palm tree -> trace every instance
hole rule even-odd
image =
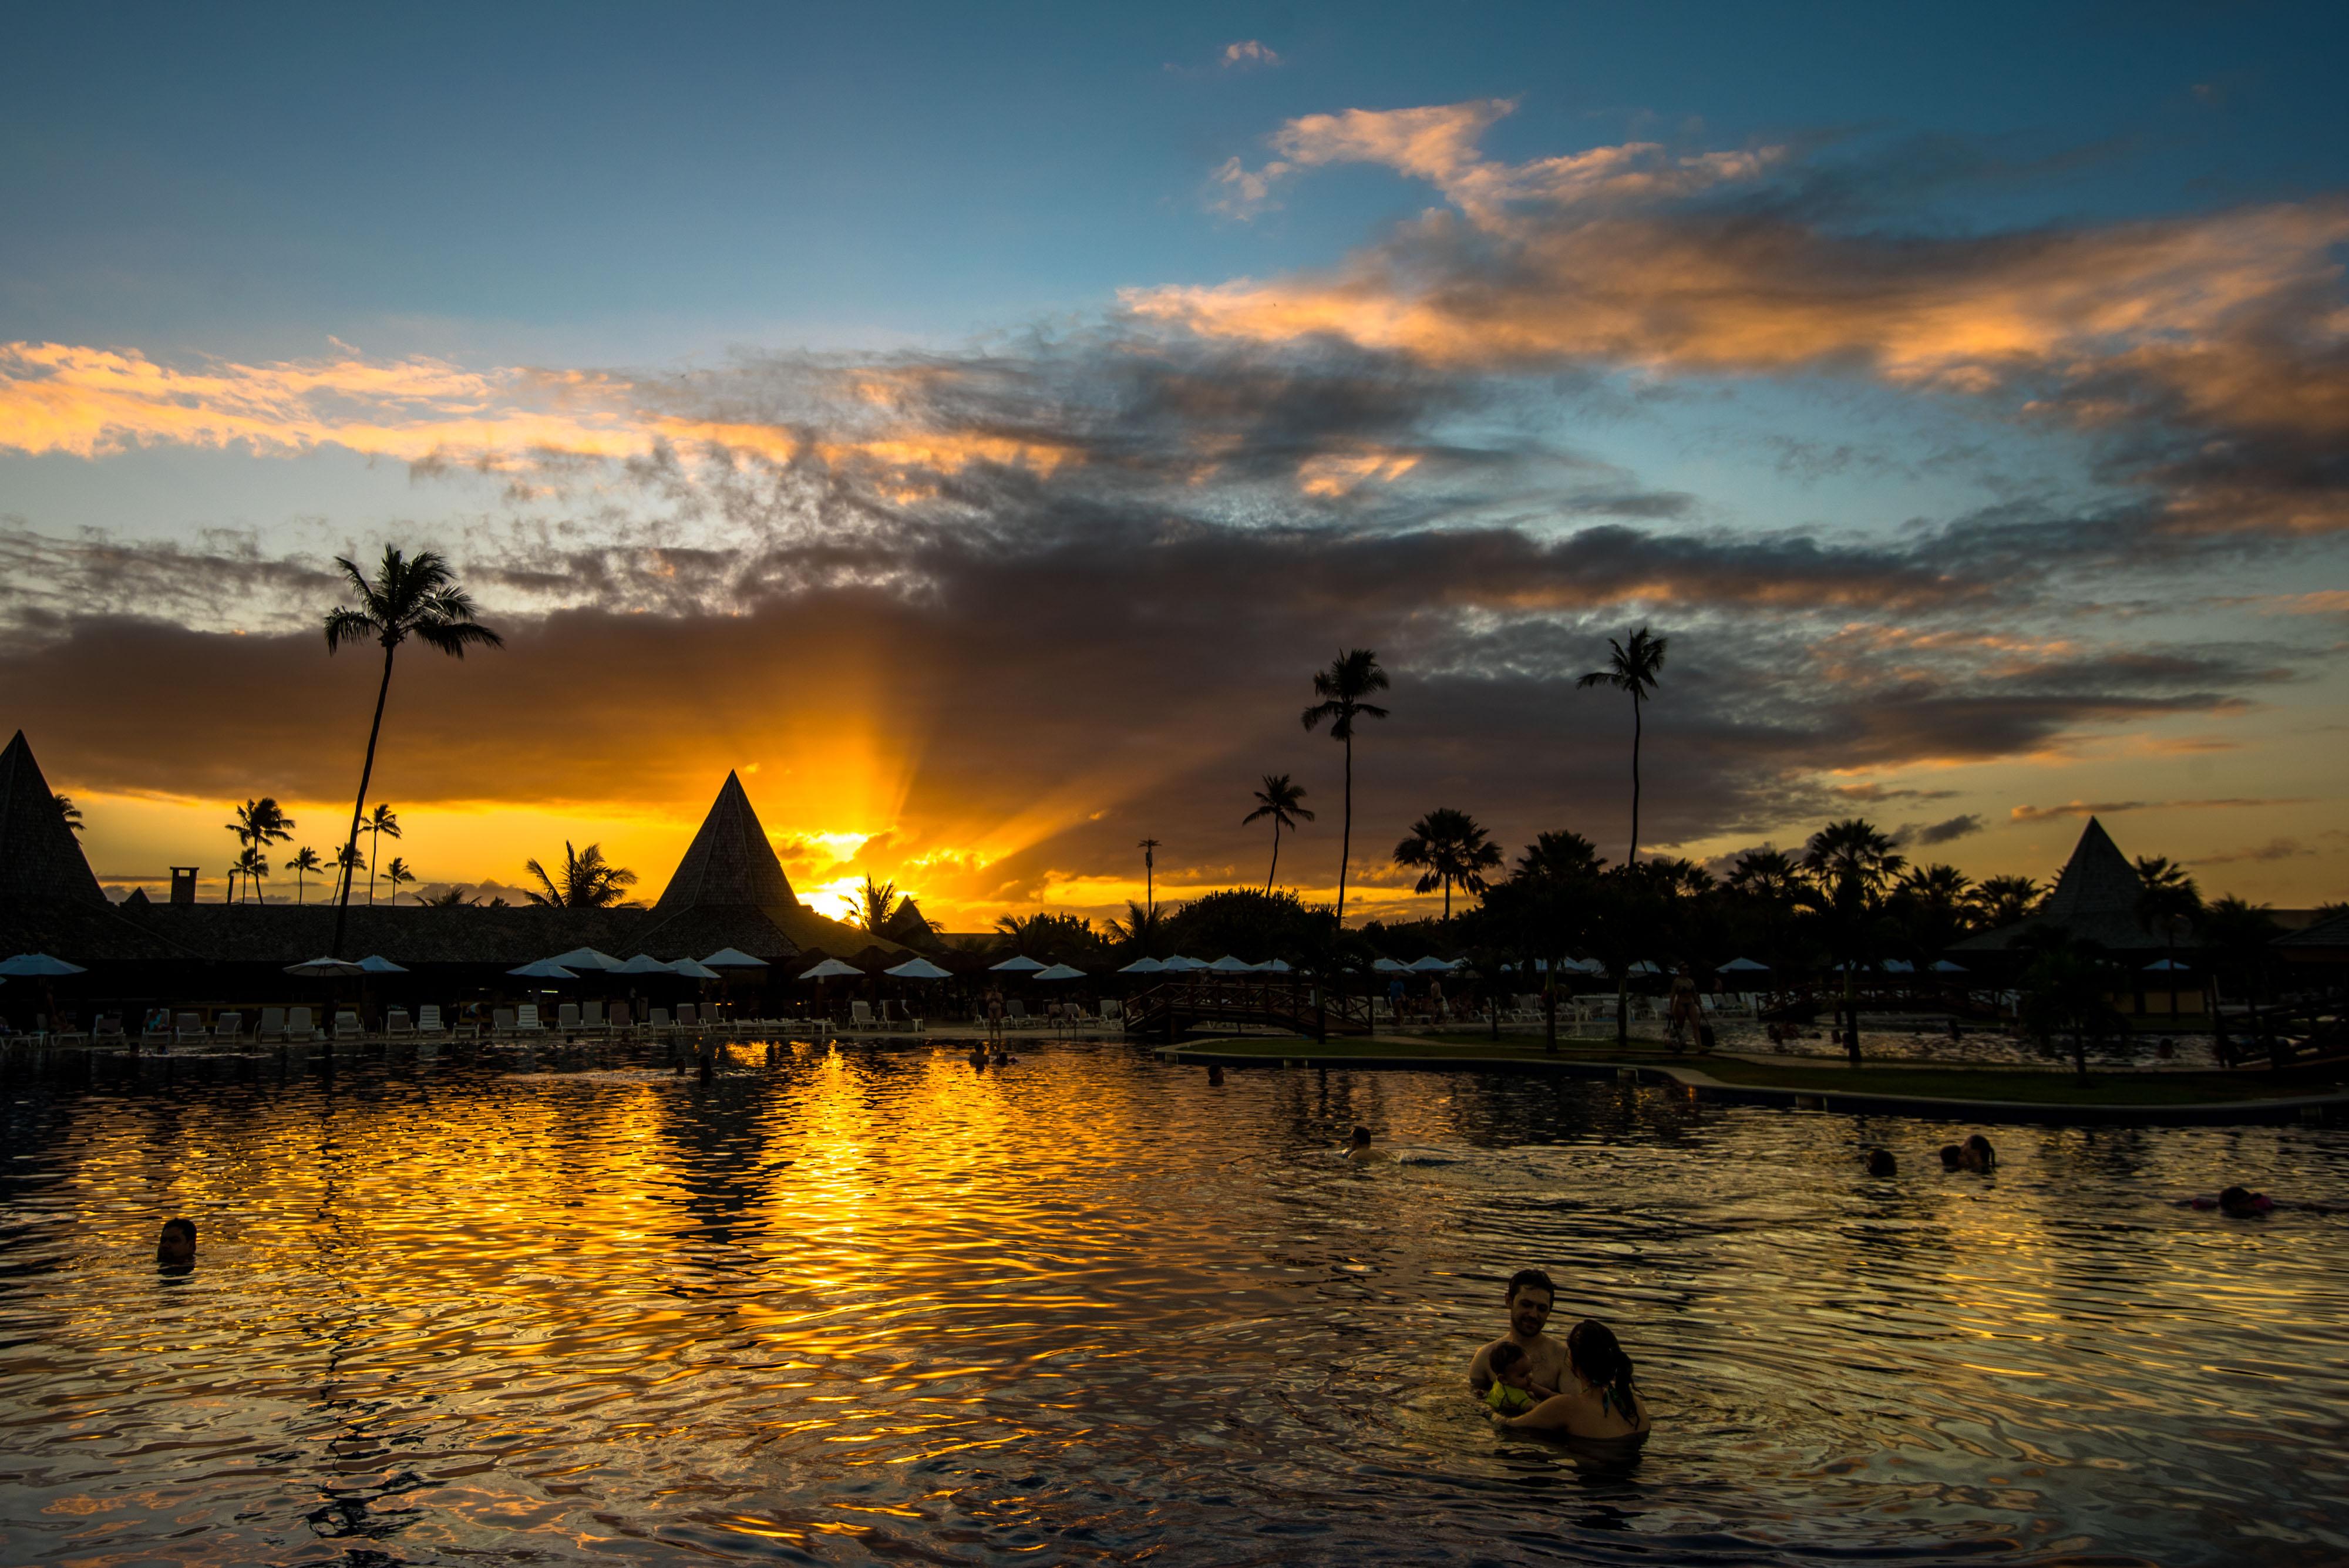
[[[560,881],[550,876],[536,858],[525,861],[525,870],[537,878],[544,892],[524,889],[524,898],[533,905],[570,908],[608,908],[624,897],[624,888],[638,880],[635,872],[605,862],[598,844],[592,844],[577,853],[567,840]]]
[[[1644,625],[1631,633],[1626,643],[1609,639],[1610,655],[1606,668],[1580,676],[1577,688],[1604,686],[1630,692],[1633,701],[1635,728],[1632,758],[1632,799],[1630,847],[1626,865],[1636,863],[1639,838],[1640,778],[1642,704],[1657,687],[1670,639],[1652,635]]]
[[[407,866],[403,858],[396,856],[385,868],[385,877],[393,888],[390,901],[396,904],[402,885],[416,882],[417,877]]]
[[[370,873],[369,903],[373,902],[373,890],[377,878],[375,867],[381,838],[386,836],[398,839],[402,838],[402,830],[395,812],[386,804],[378,803],[367,815],[360,830],[371,836],[367,861]]]
[[[1969,900],[1977,921],[1986,929],[1995,929],[2018,923],[2029,916],[2040,901],[2043,890],[2033,878],[2020,874],[1987,877],[1974,887]]]
[[[848,907],[847,921],[876,936],[882,935],[895,915],[899,902],[894,882],[879,885],[869,872],[858,894],[843,896]]]
[[[2158,929],[2165,939],[2165,978],[2169,996],[2169,1012],[2174,1029],[2177,1016],[2175,946],[2178,929],[2201,916],[2204,907],[2196,882],[2182,867],[2164,857],[2140,857],[2135,864],[2141,884],[2137,913],[2141,926],[2149,931]]]
[[[1421,894],[1442,888],[1444,901],[1443,920],[1449,925],[1451,889],[1456,884],[1466,893],[1482,894],[1488,883],[1485,873],[1499,869],[1504,862],[1500,849],[1489,843],[1486,830],[1465,813],[1453,808],[1438,808],[1426,814],[1412,827],[1411,836],[1397,845],[1393,858],[1397,864],[1423,871],[1414,889]]]
[[[1161,842],[1154,837],[1146,837],[1137,843],[1137,846],[1143,850],[1145,859],[1145,908],[1154,920],[1154,851]]]
[[[2264,1016],[2261,978],[2272,957],[2270,944],[2282,930],[2266,905],[2253,905],[2231,894],[2212,901],[2205,908],[2199,931],[2208,961],[2215,971],[2224,964],[2241,983],[2249,1008],[2249,1021],[2255,1037],[2268,1041],[2270,1029]],[[2222,1063],[2231,1064],[2232,1053],[2219,1009],[2215,972],[2211,990],[2213,1030]]]
[[[242,877],[258,898],[258,880],[266,878],[270,870],[269,864],[259,848],[248,846],[231,867],[233,882],[235,877]]]
[[[468,907],[472,901],[465,898],[462,886],[451,884],[440,893],[432,895],[419,895],[419,906],[432,908],[458,908]]]
[[[1384,719],[1390,711],[1364,701],[1370,694],[1388,690],[1390,683],[1372,649],[1349,649],[1340,653],[1327,670],[1315,671],[1312,680],[1314,694],[1321,700],[1302,711],[1303,727],[1310,733],[1325,719],[1330,722],[1330,737],[1345,746],[1345,770],[1340,864],[1336,910],[1336,922],[1342,929],[1350,843],[1351,745],[1358,718]]]
[[[1801,886],[1801,869],[1792,857],[1774,847],[1766,846],[1740,854],[1726,877],[1725,885],[1733,891],[1768,904],[1780,905],[1793,902]]]
[[[475,621],[475,607],[440,556],[426,549],[410,559],[388,545],[371,581],[349,557],[336,561],[359,598],[359,608],[337,607],[325,616],[324,631],[330,655],[343,644],[371,637],[385,649],[383,670],[347,847],[355,848],[363,815],[397,648],[411,635],[447,655],[461,658],[469,645],[502,646],[500,635]],[[350,890],[349,873],[344,873],[330,956],[339,956]]]
[[[83,815],[68,795],[57,792],[53,797],[59,819],[71,833],[78,836],[84,831]]]
[[[1572,831],[1545,831],[1519,857],[1513,870],[1516,877],[1563,883],[1578,881],[1598,875],[1604,863],[1589,840]]]
[[[286,816],[273,797],[263,797],[258,800],[249,800],[235,811],[236,820],[227,826],[227,829],[236,836],[241,845],[249,849],[265,852],[271,844],[289,840],[295,823]],[[232,890],[240,867],[232,867]]]
[[[297,905],[302,904],[306,874],[316,874],[324,868],[316,848],[305,846],[297,850],[286,863],[287,868],[295,870],[297,876]]]
[[[1809,840],[1803,867],[1818,885],[1829,920],[1831,940],[1843,961],[1844,991],[1841,1008],[1847,1031],[1846,1041],[1851,1065],[1860,1065],[1857,1011],[1857,969],[1865,954],[1884,893],[1905,867],[1905,858],[1896,851],[1893,840],[1863,819],[1854,818],[1830,824]]]
[[[348,843],[336,852],[335,866],[338,880],[347,885],[355,877],[357,870],[364,867],[365,858],[357,849],[355,843]]]
[[[1300,805],[1307,790],[1292,783],[1288,774],[1262,775],[1262,787],[1253,794],[1258,805],[1243,819],[1243,826],[1268,816],[1274,822],[1272,857],[1265,890],[1269,894],[1277,869],[1279,837],[1283,826],[1295,830],[1299,821],[1314,821],[1315,813]]]

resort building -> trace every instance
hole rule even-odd
[[[2137,984],[2111,999],[2123,1012],[2145,1014],[2202,1014],[2206,1010],[2206,981],[2189,968],[2199,945],[2189,929],[2171,934],[2147,921],[2141,913],[2142,880],[2097,819],[2091,816],[2056,882],[2038,909],[2019,922],[1962,940],[1952,949],[1956,953],[2004,951],[2042,932],[2056,932],[2073,940],[2093,943],[2134,973]]]

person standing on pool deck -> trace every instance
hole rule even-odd
[[[1510,1277],[1504,1296],[1510,1321],[1510,1330],[1499,1340],[1478,1350],[1469,1367],[1469,1386],[1479,1400],[1486,1398],[1495,1381],[1490,1364],[1491,1353],[1500,1345],[1513,1345],[1524,1353],[1530,1382],[1558,1389],[1568,1386],[1568,1362],[1565,1345],[1543,1334],[1555,1300],[1555,1288],[1547,1273],[1537,1269],[1522,1269]]]

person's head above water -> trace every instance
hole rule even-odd
[[[1367,1148],[1371,1143],[1371,1135],[1368,1127],[1358,1126],[1351,1130],[1350,1144],[1354,1148]]]
[[[1950,1144],[1942,1147],[1939,1152],[1940,1161],[1945,1170],[1956,1170],[1961,1168],[1964,1160],[1964,1151],[1959,1145]]]
[[[1897,1174],[1897,1165],[1894,1158],[1889,1151],[1879,1147],[1869,1149],[1866,1157],[1868,1172],[1872,1177],[1888,1178]]]
[[[1969,1168],[1986,1170],[1994,1168],[1997,1163],[1996,1150],[1983,1135],[1976,1133],[1966,1138],[1962,1150],[1962,1159]]]
[[[1601,1393],[1616,1413],[1629,1418],[1636,1407],[1632,1380],[1633,1364],[1609,1328],[1596,1319],[1582,1319],[1566,1337],[1569,1362],[1577,1375]]]
[[[2222,1212],[2237,1218],[2263,1216],[2272,1208],[2272,1202],[2262,1193],[2257,1193],[2239,1185],[2225,1188],[2219,1195],[2219,1206]]]
[[[1524,1350],[1514,1343],[1504,1341],[1493,1347],[1488,1355],[1487,1365],[1495,1380],[1520,1387],[1530,1378],[1530,1363]]]
[[[192,1221],[184,1218],[174,1218],[165,1221],[161,1229],[157,1250],[157,1263],[168,1266],[184,1266],[194,1262],[196,1248],[196,1231]]]
[[[1513,1333],[1523,1338],[1531,1338],[1539,1334],[1551,1312],[1556,1293],[1551,1279],[1543,1271],[1529,1268],[1517,1271],[1508,1282],[1504,1300],[1509,1310]]]

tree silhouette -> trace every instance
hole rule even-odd
[[[1972,888],[1969,898],[1975,919],[1986,929],[1995,929],[2016,924],[2029,916],[2041,900],[2043,890],[2033,877],[2019,875],[2006,875],[1985,878]]]
[[[1850,1064],[1860,1065],[1857,1023],[1857,971],[1863,962],[1874,956],[1884,896],[1907,864],[1890,837],[1862,818],[1830,823],[1808,842],[1803,867],[1816,885],[1831,948],[1842,963],[1845,986],[1838,1014],[1843,1018]]]
[[[378,803],[367,815],[361,829],[371,836],[367,862],[370,874],[369,904],[373,902],[373,891],[377,879],[376,867],[381,838],[388,836],[397,840],[404,836],[396,813],[386,804]]]
[[[879,885],[869,872],[861,889],[855,894],[843,896],[847,907],[847,921],[876,936],[883,935],[895,916],[899,902],[894,882]]]
[[[57,793],[52,796],[59,819],[71,833],[78,836],[84,830],[83,815],[67,794]]]
[[[636,873],[606,862],[597,844],[591,844],[583,851],[574,851],[568,840],[559,878],[551,876],[535,858],[525,861],[525,871],[537,878],[543,891],[523,890],[525,898],[533,905],[570,908],[606,908],[621,900],[626,888],[637,882]]]
[[[1321,700],[1302,711],[1303,727],[1310,733],[1325,720],[1330,722],[1331,738],[1345,745],[1345,768],[1340,864],[1335,916],[1338,925],[1342,928],[1350,847],[1350,799],[1352,743],[1358,718],[1387,718],[1389,710],[1364,701],[1370,694],[1388,690],[1390,683],[1372,649],[1348,649],[1340,653],[1327,670],[1316,671],[1312,679],[1314,694]]]
[[[1637,863],[1640,792],[1640,759],[1643,705],[1657,686],[1667,652],[1669,638],[1652,635],[1644,625],[1631,633],[1627,641],[1609,640],[1610,654],[1606,667],[1579,677],[1577,688],[1604,686],[1630,693],[1634,707],[1634,744],[1632,753],[1632,800],[1630,846],[1626,865]]]
[[[1272,857],[1266,888],[1269,895],[1277,870],[1279,838],[1283,826],[1295,830],[1300,821],[1315,820],[1315,813],[1301,805],[1307,790],[1292,783],[1289,774],[1263,774],[1262,786],[1253,794],[1257,806],[1243,819],[1243,826],[1268,816],[1274,823]]]
[[[297,876],[297,905],[303,903],[306,875],[318,873],[324,868],[316,849],[306,846],[298,849],[286,864],[286,867],[295,871]]]
[[[393,888],[390,900],[395,905],[402,885],[416,882],[417,877],[407,866],[403,858],[395,856],[385,868],[385,877]]]
[[[325,616],[324,633],[330,655],[345,643],[372,638],[384,649],[383,670],[346,848],[354,850],[366,805],[397,649],[411,636],[448,656],[461,658],[469,646],[502,647],[498,634],[475,621],[475,607],[440,556],[427,549],[409,558],[388,545],[372,579],[347,556],[336,561],[358,597],[357,608],[338,606]],[[330,956],[340,956],[350,891],[350,872],[344,871]]]
[[[1393,857],[1397,864],[1423,871],[1414,891],[1423,894],[1441,888],[1444,895],[1444,922],[1450,924],[1451,890],[1455,885],[1470,894],[1483,893],[1488,883],[1485,873],[1500,869],[1504,859],[1498,847],[1489,844],[1487,831],[1464,812],[1451,808],[1438,808],[1426,814],[1412,827],[1410,836],[1397,845]]]
[[[247,850],[264,853],[271,844],[290,840],[295,823],[285,815],[273,797],[250,800],[235,810],[236,820],[226,826]],[[244,875],[249,888],[254,884],[243,860],[232,868],[232,891],[237,876]],[[265,861],[260,876],[266,877]]]
[[[232,878],[242,877],[247,888],[253,890],[255,898],[259,898],[258,881],[266,878],[270,872],[269,863],[258,847],[247,846],[232,867]]]
[[[2178,932],[2203,914],[2203,902],[2197,885],[2183,867],[2163,857],[2139,857],[2135,864],[2141,885],[2137,911],[2139,923],[2147,931],[2158,930],[2164,939],[2166,968],[2164,973],[2169,998],[2169,1016],[2175,1028],[2177,1007],[2175,952]]]

